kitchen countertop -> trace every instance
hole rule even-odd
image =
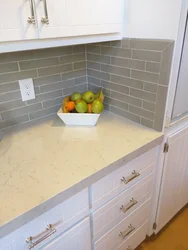
[[[115,170],[124,164],[154,147],[162,142],[163,138],[163,134],[140,125],[120,117],[108,112],[104,112],[101,116],[97,126],[92,128],[74,127],[65,127],[59,118],[55,118],[21,130],[15,131],[5,136],[0,143],[0,237],[5,235],[46,211],[111,172]]]

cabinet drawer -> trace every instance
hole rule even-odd
[[[90,227],[89,218],[85,219],[85,220],[74,227],[67,232],[60,236],[48,245],[43,248],[43,250],[87,250],[91,250],[91,242]]]
[[[147,232],[148,222],[147,222],[142,226],[132,235],[115,250],[134,250],[136,248],[145,240]]]
[[[127,240],[132,234],[148,221],[148,216],[150,205],[150,199],[135,211],[132,213],[120,223],[116,226],[110,231],[97,241],[95,242],[94,247],[95,245],[95,250],[102,250],[106,249],[110,250],[114,250]]]
[[[9,235],[0,240],[0,244],[8,245],[9,244],[13,246],[13,250],[23,250],[28,249],[29,244],[26,243],[26,239],[31,236],[33,237],[33,243],[34,243],[50,233],[52,231],[46,230],[47,225],[52,224],[52,230],[56,230],[56,231],[40,243],[35,246],[34,249],[38,249],[45,244],[46,244],[53,239],[77,222],[87,216],[89,212],[88,189],[85,189],[68,199],[63,202],[52,209],[44,213],[40,216],[18,229]]]
[[[116,195],[120,192],[128,188],[142,178],[151,172],[152,172],[155,166],[157,148],[155,148],[140,156],[107,176],[98,181],[92,185],[92,205],[93,209],[95,209],[102,205],[102,204]]]
[[[127,190],[119,195],[115,198],[94,212],[93,218],[94,230],[94,236],[95,240],[102,236],[104,234],[120,222],[132,212],[140,206],[149,199],[150,199],[152,191],[153,176],[153,172],[147,176]]]

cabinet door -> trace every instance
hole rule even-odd
[[[122,31],[123,15],[124,10],[123,5],[123,0],[58,0],[55,1],[51,0],[35,0],[36,4],[38,20],[39,32],[40,38],[70,37],[75,36],[80,36],[102,34],[119,33]],[[49,24],[43,24],[40,19],[47,14],[49,20]],[[46,2],[46,8],[44,7]],[[47,12],[45,13],[45,8]]]
[[[179,210],[183,207],[183,203],[186,203],[188,202],[187,196],[188,196],[187,190],[188,190],[187,183],[188,179],[187,169],[188,165],[187,158],[187,144],[188,136],[187,134],[188,128],[179,131],[168,138],[169,147],[169,151],[166,155],[165,158],[162,182],[160,193],[158,210],[157,215],[157,232],[170,221]],[[185,202],[185,198],[187,201]]]
[[[64,234],[60,236],[55,240],[45,247],[44,246],[43,250],[86,250],[91,250],[91,245],[90,228],[89,217],[82,222],[77,225]]]
[[[0,10],[0,42],[9,41],[24,40],[29,39],[33,39],[38,37],[37,25],[35,24],[29,24],[28,21],[28,17],[31,17],[31,9],[32,5],[30,0],[10,0],[6,1],[6,3],[2,0],[0,0],[1,5]]]

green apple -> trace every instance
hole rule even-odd
[[[78,113],[86,113],[88,108],[88,107],[87,103],[83,100],[78,100],[77,102],[76,100],[75,108]]]
[[[87,91],[83,94],[82,99],[87,103],[92,103],[93,102],[95,98],[95,94],[91,91]]]
[[[99,100],[95,100],[92,104],[92,112],[96,114],[97,114],[101,113],[104,109],[104,107],[103,103]]]
[[[71,97],[71,101],[75,101],[80,100],[82,99],[82,95],[78,92],[74,92],[76,93],[73,93]]]

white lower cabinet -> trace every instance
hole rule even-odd
[[[90,224],[89,217],[82,222],[75,226],[67,232],[60,236],[56,239],[43,248],[41,249],[46,250],[91,250],[91,241]]]

